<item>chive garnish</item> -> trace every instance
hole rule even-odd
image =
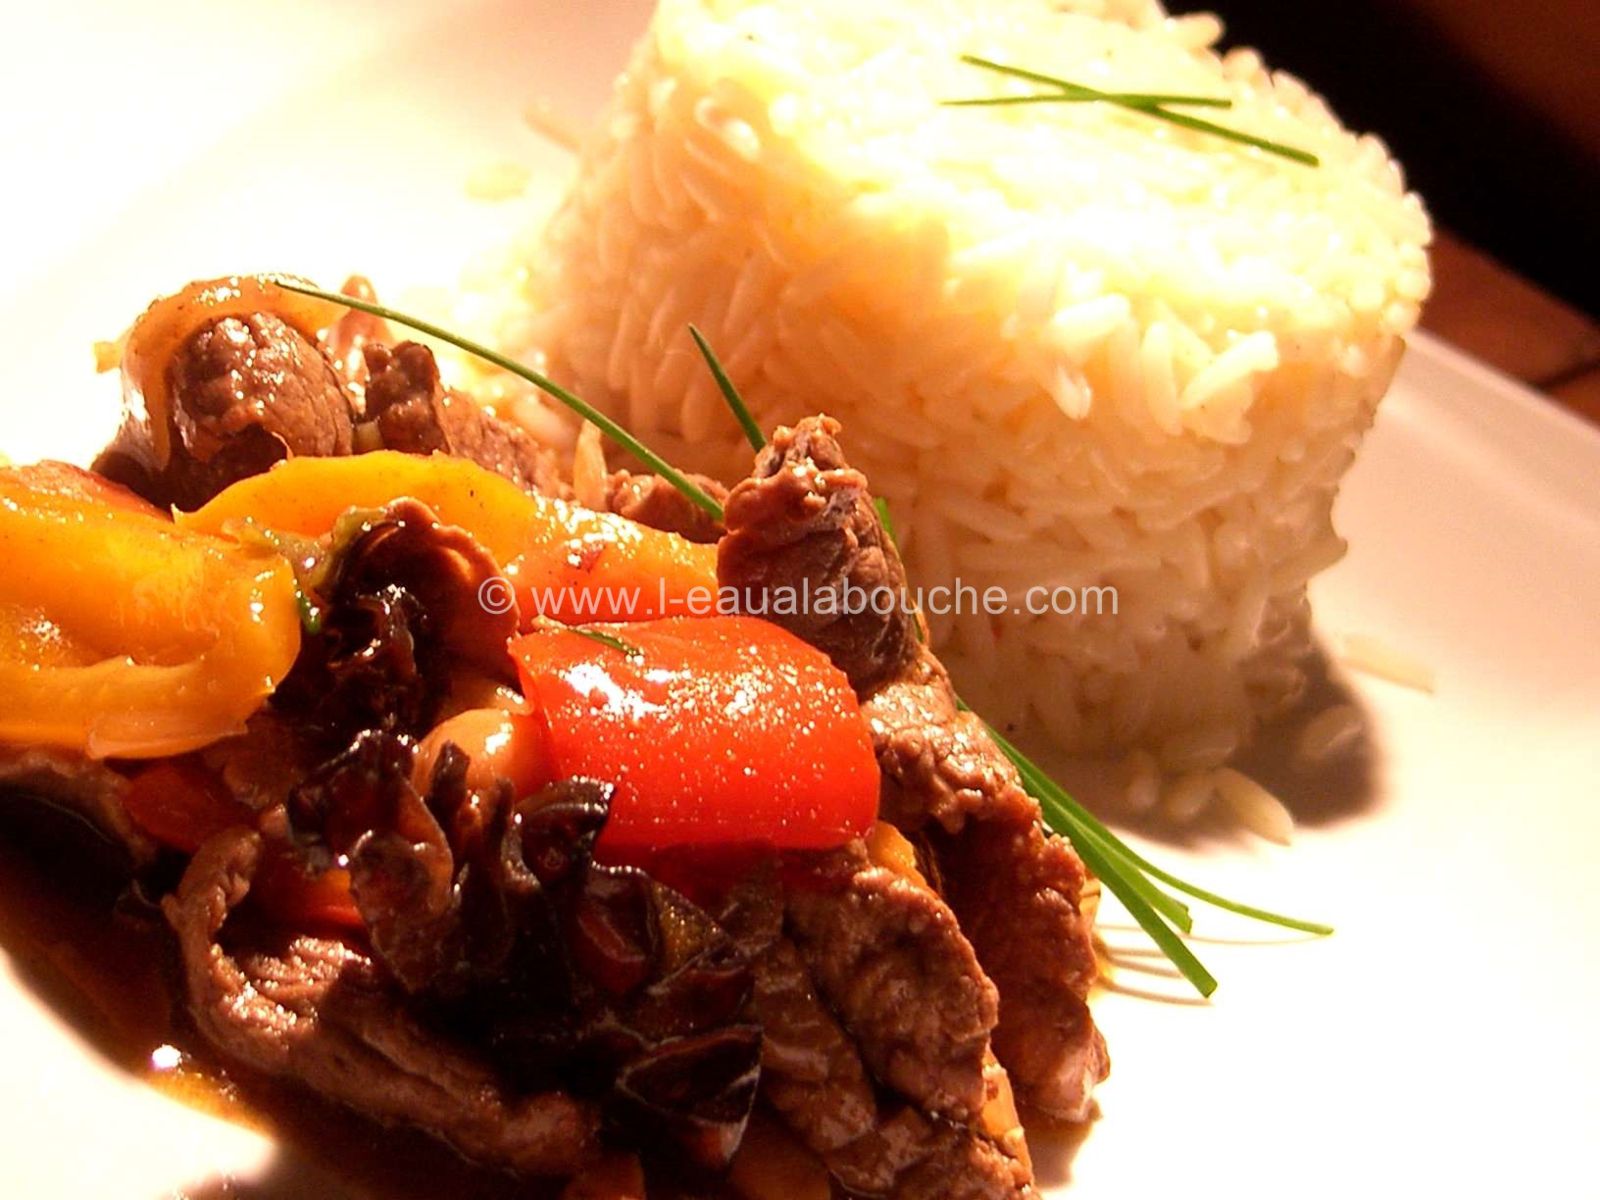
[[[296,604],[301,625],[305,633],[313,637],[321,634],[324,623],[323,610],[313,602],[307,593],[297,580],[294,588]]]
[[[1052,103],[1080,103],[1109,102],[1125,107],[1141,108],[1162,104],[1197,107],[1228,108],[1233,104],[1229,100],[1204,97],[1171,96],[1143,93],[1098,93],[1087,89],[1081,93],[1055,92],[989,97],[979,97],[942,101],[942,107],[992,107]]]
[[[614,635],[602,631],[580,627],[569,627],[569,631],[578,634],[622,653],[626,656],[632,658],[643,657],[643,651],[638,647]]]
[[[945,107],[993,107],[1018,104],[1104,102],[1163,121],[1253,147],[1313,167],[1321,165],[1318,157],[1306,151],[1183,113],[1170,111],[1172,107],[1232,108],[1232,101],[1224,98],[1153,93],[1127,93],[1107,92],[1046,74],[997,62],[972,54],[960,55],[963,63],[1010,77],[1051,86],[1055,91],[1027,95],[960,99],[941,102]]]
[[[1066,812],[1071,821],[1083,827],[1089,834],[1110,842],[1130,866],[1214,907],[1265,923],[1322,936],[1329,936],[1335,931],[1331,925],[1288,916],[1232,900],[1188,882],[1166,871],[1142,856],[1123,843],[1086,808],[1046,777],[1046,781],[1056,792],[1054,799]],[[997,745],[1004,740],[996,733]]]
[[[339,293],[324,290],[288,277],[270,276],[271,281],[285,290],[317,298],[394,322],[436,338],[525,380],[591,423],[666,480],[690,501],[720,522],[723,515],[722,506],[611,418],[540,373],[479,343],[451,332],[433,323],[382,305]]]
[[[887,499],[880,496],[874,498],[873,504],[886,535],[898,552],[899,546],[898,537]]]
[[[1060,99],[1062,94],[1069,98],[1136,105],[1163,104],[1222,108],[1232,108],[1232,99],[1187,94],[1131,93],[1111,93],[1024,68],[1003,64],[977,55],[965,54],[960,56],[962,62],[1011,77],[1052,86],[1060,92],[1023,97],[983,98],[946,102],[951,105],[992,103],[997,99],[1039,101]]]
[[[693,323],[687,327],[725,401],[742,428],[753,449],[759,451],[764,447],[766,439],[761,428],[738,392],[709,343]]]

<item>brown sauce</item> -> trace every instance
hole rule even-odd
[[[560,1196],[561,1183],[522,1179],[470,1163],[422,1131],[382,1127],[295,1084],[219,1063],[187,1019],[181,997],[175,944],[159,912],[130,893],[131,875],[117,853],[81,820],[28,797],[0,792],[0,946],[12,957],[19,978],[77,1030],[94,1052],[190,1107],[266,1133],[283,1151],[257,1181],[199,1180],[180,1194],[188,1200],[294,1200],[313,1195],[325,1200],[543,1200]],[[658,1189],[652,1176],[651,1198],[696,1195],[670,1183]]]

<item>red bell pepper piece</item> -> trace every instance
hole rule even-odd
[[[131,780],[123,798],[123,807],[133,824],[158,843],[191,854],[214,835],[232,827],[254,827],[255,814],[231,795],[220,779],[190,758],[162,760],[141,770]]]
[[[587,627],[626,644],[625,650],[572,630],[551,628],[519,637],[509,644],[530,701],[547,722],[550,763],[555,778],[583,776],[615,784],[611,813],[598,847],[604,862],[647,862],[655,852],[686,847],[727,850],[742,847],[817,849],[837,846],[867,832],[876,816],[879,776],[867,726],[847,678],[820,652],[772,623],[750,617],[726,616]]]
[[[139,771],[130,782],[122,801],[133,824],[159,843],[191,855],[214,835],[234,827],[255,827],[257,814],[231,795],[221,780],[192,758],[163,760]],[[333,926],[360,931],[364,924],[350,892],[348,871],[336,868],[312,876],[282,847],[269,847],[252,886],[252,900],[276,922],[291,928]]]

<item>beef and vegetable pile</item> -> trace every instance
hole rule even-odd
[[[1084,999],[1097,970],[1090,940],[1093,888],[1071,846],[1047,832],[1014,767],[957,699],[909,606],[772,603],[775,595],[901,594],[903,570],[863,477],[842,458],[835,423],[822,415],[779,430],[731,492],[699,480],[724,514],[718,523],[654,475],[612,474],[601,507],[576,505],[553,454],[488,410],[443,387],[430,349],[394,339],[382,321],[248,278],[198,284],[151,306],[123,347],[125,424],[90,472],[52,463],[0,470],[1,785],[81,813],[139,864],[181,862],[159,904],[175,936],[191,1023],[224,1060],[292,1081],[377,1120],[423,1128],[476,1162],[622,1196],[662,1179],[720,1181],[747,1196],[1022,1197],[1034,1188],[1016,1103],[1081,1120],[1108,1061]],[[774,1136],[805,1153],[773,1154]]]

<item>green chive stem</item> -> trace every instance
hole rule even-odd
[[[305,633],[311,636],[317,636],[323,631],[324,617],[322,609],[314,603],[296,578],[294,589],[296,602],[300,623]]]
[[[286,290],[328,301],[397,323],[441,340],[527,381],[594,425],[667,481],[690,501],[720,522],[723,516],[722,506],[611,418],[540,373],[481,344],[453,333],[431,322],[376,303],[318,288],[284,276],[271,276],[271,281]]]
[[[573,626],[570,631],[618,651],[631,658],[643,656],[643,651],[638,647],[617,636],[598,630]]]
[[[1117,898],[1179,971],[1203,997],[1209,997],[1217,988],[1217,981],[1163,918],[1151,898],[1152,886],[1135,871],[1125,871],[1126,865],[1107,853],[1104,843],[1093,836],[1080,836],[1085,828],[1072,821],[1070,811],[1053,802],[1053,785],[1030,761],[989,726],[992,737],[1017,767],[1027,790],[1039,801],[1049,824],[1059,833],[1069,838],[1087,866]]]
[[[1140,855],[1117,837],[1086,808],[1040,772],[1055,791],[1057,803],[1070,814],[1075,822],[1084,826],[1102,839],[1114,844],[1119,855],[1135,868],[1215,907],[1266,923],[1323,936],[1331,935],[1335,930],[1332,926],[1284,915],[1229,899],[1176,877]],[[996,737],[1009,754],[1021,755],[1021,751],[1007,743],[996,733]]]
[[[1018,97],[996,97],[989,101],[970,99],[944,102],[952,106],[978,106],[1029,103],[1102,101],[1176,125],[1254,147],[1302,164],[1314,167],[1321,165],[1318,157],[1306,151],[1185,114],[1169,111],[1168,105],[1222,108],[1231,107],[1232,101],[1209,97],[1171,96],[1152,93],[1110,93],[1038,72],[993,61],[976,55],[964,54],[960,59],[964,63],[1010,77],[1043,84],[1059,89],[1055,93]]]
[[[890,510],[888,502],[885,497],[874,497],[874,506],[886,535],[897,551],[899,550],[899,544],[897,532]]]
[[[1029,761],[1029,766],[1054,793],[1051,799],[1068,814],[1074,824],[1082,826],[1099,838],[1114,845],[1116,853],[1133,867],[1191,896],[1215,907],[1265,923],[1322,936],[1329,936],[1335,932],[1333,926],[1285,915],[1230,899],[1179,878],[1139,854],[1119,839],[1087,809]],[[991,735],[1014,762],[1019,758],[1026,760],[1026,756],[994,730]]]
[[[1234,103],[1230,98],[1180,94],[1142,93],[1114,93],[1033,71],[1000,63],[975,55],[961,55],[962,62],[1012,77],[1055,87],[1067,98],[1109,102],[1125,105],[1141,106],[1166,104],[1230,109]],[[1036,102],[1055,98],[1049,94],[1004,99]],[[950,103],[972,103],[972,101],[958,101]]]
[[[1162,920],[1161,916],[1132,883],[1133,877],[1120,874],[1103,855],[1097,843],[1073,843],[1087,865],[1117,897],[1129,913],[1184,977],[1204,997],[1210,998],[1219,983],[1187,946],[1180,935]]]
[[[1202,119],[1153,107],[1143,110],[1151,116],[1179,126],[1225,138],[1241,144],[1252,146],[1287,159],[1312,167],[1320,166],[1320,159],[1312,153],[1274,141],[1224,127]]]
[[[1214,907],[1266,923],[1320,936],[1331,936],[1335,931],[1332,925],[1292,917],[1226,898],[1174,876],[1130,849],[1124,843],[1123,848],[1129,861],[1147,874]]]
[[[1121,106],[1143,110],[1163,104],[1181,105],[1191,107],[1230,108],[1232,101],[1201,97],[1163,96],[1155,94],[1133,93],[1096,93],[1087,89],[1081,93],[1054,92],[992,97],[974,97],[940,101],[941,107],[995,107],[1047,103],[1076,103],[1109,102]]]
[[[728,406],[743,429],[753,449],[760,452],[767,442],[764,433],[740,395],[708,342],[696,326],[691,323],[688,329]]]

